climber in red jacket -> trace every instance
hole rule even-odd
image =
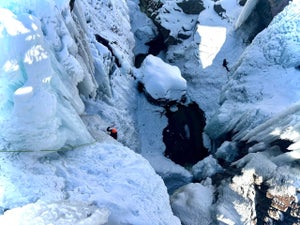
[[[114,138],[115,139],[117,139],[117,129],[114,127],[109,127],[111,126],[107,127],[107,131],[109,132],[110,136]]]

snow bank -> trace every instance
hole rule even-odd
[[[100,209],[96,206],[92,204],[88,204],[85,202],[72,202],[64,201],[52,203],[46,203],[41,201],[37,201],[39,202],[29,204],[19,208],[15,208],[11,210],[6,211],[3,215],[0,216],[0,224],[21,225],[45,225],[50,223],[57,225],[102,225],[107,223],[109,214],[108,210],[104,208]]]
[[[211,211],[212,210],[213,196],[214,191],[212,186],[205,186],[201,184],[197,183],[192,183],[187,185],[186,185],[179,189],[173,194],[171,198],[171,202],[172,208],[174,212],[181,220],[183,224],[194,225],[208,225],[213,223]]]
[[[50,204],[63,201],[93,203],[98,207],[107,209],[110,213],[108,220],[108,224],[143,224],[147,225],[160,224],[171,225],[180,224],[179,220],[175,217],[172,213],[166,188],[162,180],[154,171],[150,165],[144,158],[125,147],[108,142],[101,144],[97,143],[92,145],[77,148],[71,151],[67,151],[55,153],[51,153],[45,156],[38,156],[37,153],[20,153],[17,155],[6,153],[2,153],[0,159],[1,168],[0,173],[1,192],[0,199],[0,209],[11,209],[32,203],[39,200]],[[54,213],[58,210],[59,204],[53,204],[53,209]],[[35,209],[39,210],[39,205],[32,205]],[[48,224],[51,220],[57,218],[49,218]],[[67,203],[66,208],[71,210]],[[98,215],[94,208],[95,216]]]
[[[182,97],[186,94],[187,85],[185,79],[181,75],[179,68],[171,65],[164,62],[159,58],[152,55],[148,55],[143,62],[141,68],[136,71],[138,71],[136,75],[138,80],[142,82],[146,90],[153,98],[158,100],[161,99],[173,101],[180,101]]]
[[[143,155],[149,162],[157,173],[161,176],[164,181],[165,184],[168,189],[168,194],[172,194],[179,188],[191,182],[192,182],[193,177],[191,173],[185,168],[179,165],[174,163],[174,162],[167,158],[162,154],[147,154],[143,153]]]
[[[216,174],[217,173],[223,172],[223,168],[219,165],[216,159],[211,155],[200,161],[192,167],[192,172],[194,179],[198,180],[202,180],[212,176]]]

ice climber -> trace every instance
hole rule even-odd
[[[222,64],[223,68],[224,66],[228,73],[230,71],[227,65],[228,65],[228,63],[226,59],[224,59]]]
[[[117,139],[117,129],[113,127],[109,127],[111,126],[107,127],[107,131],[109,132],[110,136],[114,138],[115,139]]]

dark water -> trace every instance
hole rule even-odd
[[[187,106],[183,105],[178,105],[178,109],[175,113],[167,109],[168,125],[163,131],[163,140],[166,147],[165,152],[165,156],[169,158],[176,163],[184,166],[188,166],[196,163],[207,156],[208,156],[208,150],[203,146],[203,142],[202,133],[205,125],[205,121],[204,112],[200,109],[196,103],[192,103]]]

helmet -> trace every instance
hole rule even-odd
[[[111,128],[110,132],[111,130],[111,133],[117,133],[117,129],[115,128]]]

